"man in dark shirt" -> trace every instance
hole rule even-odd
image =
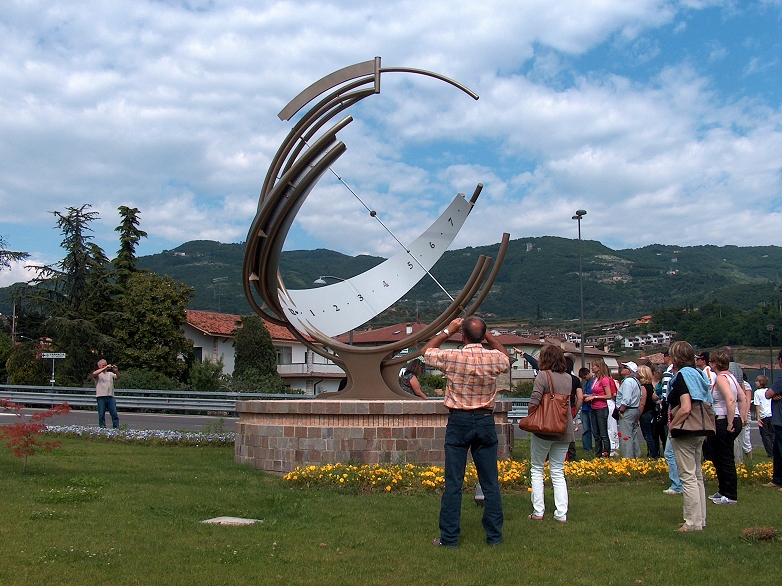
[[[771,399],[772,418],[772,422],[775,434],[773,449],[773,473],[771,482],[763,485],[766,487],[778,488],[782,492],[782,376],[780,376],[766,392],[766,398]],[[780,350],[778,356],[778,365],[782,370],[782,350]]]

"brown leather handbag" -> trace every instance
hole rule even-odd
[[[713,436],[716,432],[716,420],[714,411],[711,404],[705,402],[693,400],[690,414],[680,423],[675,426],[668,427],[671,437],[678,437],[690,435],[707,436]],[[674,419],[680,407],[678,406],[671,411],[672,420]]]
[[[519,427],[523,430],[533,433],[544,435],[560,435],[565,433],[567,428],[567,419],[570,415],[570,394],[555,394],[553,382],[550,371],[546,370],[548,381],[548,390],[542,394],[541,401],[536,410],[531,414],[519,421]]]

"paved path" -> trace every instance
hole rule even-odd
[[[222,431],[234,431],[238,417],[222,417],[172,414],[123,412],[119,411],[120,426],[127,425],[130,429],[147,430],[202,431],[206,429],[213,431],[222,424]],[[69,414],[51,417],[46,423],[53,425],[69,425],[98,426],[98,420],[97,411],[83,410],[72,410]],[[0,425],[13,423],[16,418],[13,414],[0,412]],[[23,409],[24,414],[29,415],[42,409]],[[108,412],[106,416],[107,425],[112,425]]]

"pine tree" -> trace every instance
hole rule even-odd
[[[125,284],[129,276],[136,271],[136,248],[141,238],[147,237],[147,233],[137,227],[140,223],[139,216],[140,212],[138,208],[130,208],[127,206],[120,206],[118,209],[120,217],[122,218],[120,225],[114,229],[120,233],[120,248],[117,256],[113,262],[115,269],[117,283],[121,285]]]
[[[269,393],[275,393],[284,391],[282,380],[277,372],[277,365],[276,352],[269,333],[260,317],[256,315],[242,316],[242,327],[237,331],[235,342],[234,389],[252,392],[257,391]]]

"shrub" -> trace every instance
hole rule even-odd
[[[441,375],[422,374],[418,378],[422,391],[428,396],[441,396],[446,386],[447,381],[445,377]]]
[[[174,390],[181,389],[182,385],[179,382],[160,373],[141,369],[130,369],[122,373],[114,387],[122,389],[163,390]]]
[[[256,368],[247,368],[240,376],[234,375],[231,385],[232,390],[237,392],[258,393],[290,393],[294,394],[301,391],[292,391],[289,387],[285,387],[279,375],[275,373],[261,374]]]
[[[215,391],[227,389],[228,385],[227,376],[222,373],[224,368],[222,356],[220,356],[216,362],[210,357],[201,362],[195,361],[192,365],[189,373],[190,387],[196,391]]]
[[[513,398],[528,398],[531,396],[534,383],[534,380],[525,380],[518,383],[513,391],[504,390],[500,392],[504,397]]]
[[[17,422],[0,428],[0,439],[7,440],[6,446],[13,451],[14,455],[23,460],[23,468],[22,473],[26,472],[28,458],[36,454],[39,448],[44,448],[47,452],[60,447],[60,442],[42,442],[37,438],[46,428],[45,420],[57,414],[67,414],[70,410],[70,406],[66,403],[60,404],[44,411],[38,411],[28,418],[21,412],[22,405],[0,398],[0,405],[5,411],[14,413],[17,418]]]
[[[38,358],[40,351],[37,343],[28,342],[15,346],[10,353],[6,363],[6,367],[9,378],[10,384],[19,385],[44,385],[48,383],[49,375],[47,362]]]

